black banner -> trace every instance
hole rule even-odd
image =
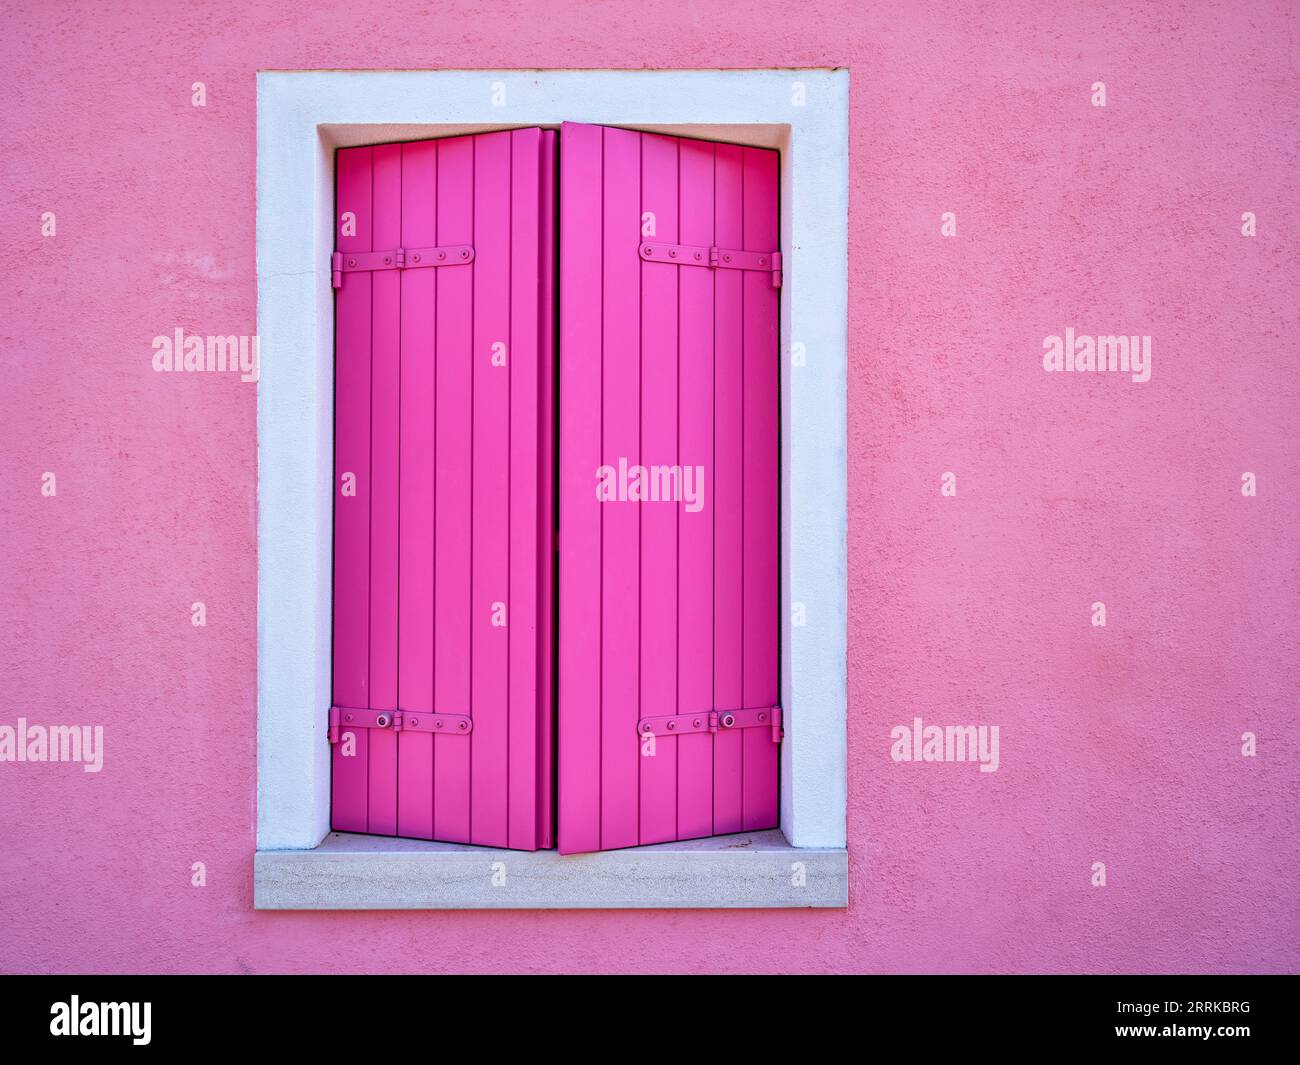
[[[1233,976],[901,977],[625,977],[620,979],[439,976],[57,976],[0,977],[0,1017],[7,1050],[148,1051],[360,1051],[372,1057],[418,1036],[446,1052],[463,1040],[516,1053],[561,1052],[576,1039],[584,1056],[597,1056],[605,1038],[628,1040],[647,1050],[686,1020],[694,1058],[714,1039],[727,1054],[752,1044],[770,1052],[841,1053],[850,1040],[861,1054],[891,1047],[925,1053],[942,1047],[984,1053],[1013,1049],[1053,1051],[1132,1046],[1137,1053],[1283,1053],[1295,1044],[1297,981],[1292,977]]]

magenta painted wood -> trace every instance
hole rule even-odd
[[[334,504],[335,524],[333,691],[336,704],[369,708],[369,604],[371,308],[371,286],[368,274],[348,275],[336,298],[336,372]],[[345,757],[343,745],[334,745],[332,753],[332,825],[339,830],[365,832],[368,828],[368,730],[356,729],[350,737],[351,752]],[[361,147],[337,152],[337,197],[355,219],[355,232],[338,232],[337,247],[342,253],[371,251],[373,148]]]
[[[743,380],[743,273],[719,271],[714,278],[715,306],[714,349],[715,371],[715,468],[711,479],[715,528],[714,591],[714,702],[717,707],[743,706],[743,561],[741,549],[743,522],[743,424],[742,391],[736,385]],[[742,830],[743,733],[721,733],[714,737],[714,825],[718,834]],[[739,247],[743,240],[743,148],[719,143],[715,151],[715,232],[720,246]]]
[[[436,316],[435,483],[435,579],[434,706],[447,712],[464,712],[470,705],[474,608],[471,602],[472,474],[472,379],[473,271],[450,267],[439,272]],[[434,837],[445,841],[470,842],[470,744],[457,736],[434,736]],[[439,144],[438,193],[439,240],[447,244],[473,243],[473,201],[474,145],[471,138],[453,138]]]
[[[640,669],[640,716],[677,713],[677,506],[666,503],[611,503],[604,507],[633,509],[639,517],[641,542]],[[641,264],[641,466],[675,465],[678,458],[679,267],[665,263]],[[644,844],[676,839],[677,738],[659,737],[654,756],[640,756],[640,842]],[[641,211],[656,215],[655,238],[678,243],[678,139],[643,133]],[[624,356],[620,352],[607,350],[606,361]]]
[[[477,256],[473,274],[473,346],[471,396],[472,467],[470,564],[471,594],[470,654],[471,658],[470,699],[476,711],[477,724],[470,740],[470,842],[503,848],[507,843],[507,789],[499,786],[508,762],[509,628],[518,620],[509,616],[510,448],[510,310],[511,250],[510,183],[511,133],[504,131],[474,138],[473,237]],[[536,366],[535,348],[528,365]]]
[[[370,513],[370,705],[372,709],[397,710],[398,570],[398,456],[400,440],[400,272],[381,271],[371,274],[371,437],[370,478],[372,491]],[[369,737],[369,833],[395,835],[397,812],[397,733],[387,729],[371,729]],[[400,245],[402,168],[400,145],[383,145],[373,148],[373,215],[372,244],[377,251]]]
[[[434,573],[434,419],[428,415],[435,408],[435,317],[438,270],[401,271],[402,326],[401,363],[399,558],[399,605],[398,688],[407,706],[433,707],[433,621]],[[398,737],[398,836],[433,839],[433,734],[406,730]],[[402,246],[421,247],[437,245],[436,204],[438,150],[436,142],[428,141],[402,145]]]
[[[602,253],[600,213],[602,198],[602,129],[593,126],[564,124],[560,148],[560,260],[559,481],[559,567],[558,844],[563,853],[601,849],[601,671],[596,664],[601,656],[601,508],[594,493],[594,472],[601,462],[602,357]]]
[[[512,202],[540,204],[538,212],[515,211],[511,214],[509,279],[511,347],[538,353],[531,359],[509,360],[509,450],[510,490],[508,574],[511,610],[508,634],[508,750],[509,780],[507,846],[520,846],[520,840],[535,840],[538,847],[553,846],[551,715],[538,715],[539,695],[549,708],[552,673],[550,659],[553,649],[549,619],[553,549],[553,451],[554,207],[555,132],[527,129],[510,132]],[[537,491],[519,492],[517,479],[535,477]]]
[[[337,207],[340,219],[356,214],[356,234],[339,232],[338,251],[359,252],[465,244],[475,248],[472,263],[423,269],[408,256],[404,268],[345,271],[337,299],[335,606],[335,705],[396,713],[412,727],[424,713],[467,715],[473,728],[462,735],[388,727],[344,727],[334,750],[333,824],[336,829],[528,849],[551,845],[550,635],[552,579],[549,443],[550,346],[553,237],[541,168],[554,165],[553,140],[535,129],[339,151]],[[356,493],[342,490],[348,473],[355,474]]]
[[[743,409],[744,525],[741,551],[744,563],[743,701],[746,707],[774,706],[779,700],[778,664],[779,556],[778,450],[779,434],[778,293],[768,275],[753,271],[743,272]],[[743,154],[744,251],[768,252],[778,248],[778,158],[776,152],[746,147]],[[759,829],[776,824],[778,814],[775,782],[778,771],[777,746],[757,728],[744,730],[743,775],[743,829]]]
[[[554,693],[556,644],[553,617],[556,583],[555,564],[557,552],[556,464],[558,444],[556,378],[556,255],[558,228],[557,168],[558,136],[554,130],[544,130],[540,137],[540,255],[539,278],[541,303],[539,349],[540,426],[538,436],[540,479],[537,614],[534,619],[539,635],[538,701],[547,711],[538,715],[538,739],[535,746],[538,847],[555,847],[556,828],[554,795],[556,778]]]
[[[607,849],[638,845],[639,840],[640,776],[641,761],[636,744],[628,744],[628,729],[635,734],[639,711],[641,570],[640,563],[641,528],[637,507],[599,506],[602,542],[600,576],[601,599],[600,682],[600,778],[601,846]],[[601,464],[617,465],[621,455],[631,463],[639,462],[641,383],[639,352],[641,265],[621,252],[640,239],[641,138],[638,133],[617,129],[598,131],[603,140],[603,298],[602,303],[603,351],[621,353],[621,357],[604,359],[601,374],[603,384]]]
[[[695,512],[683,507],[675,508],[678,541],[677,622],[678,699],[680,713],[713,706],[713,507],[705,506]],[[715,271],[700,269],[679,270],[679,395],[678,460],[682,468],[700,466],[710,478],[714,468],[713,304]],[[708,836],[713,832],[712,770],[713,740],[708,734],[684,735],[677,739],[677,838]],[[679,237],[682,243],[707,246],[714,241],[714,145],[705,141],[681,140],[680,147]],[[714,489],[706,482],[706,493]]]
[[[654,736],[653,755],[635,729],[640,718],[773,706],[778,702],[778,434],[777,291],[768,272],[686,266],[640,258],[641,241],[759,251],[777,251],[778,159],[776,152],[569,123],[561,131],[561,214],[559,848],[569,854],[776,826],[779,750],[768,727]],[[681,502],[596,501],[597,469],[630,466],[700,467],[703,475],[702,507],[688,508]]]

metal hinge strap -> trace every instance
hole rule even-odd
[[[475,251],[472,245],[449,245],[443,246],[412,248],[397,248],[384,251],[362,252],[333,252],[331,259],[332,288],[341,288],[343,273],[395,269],[408,269],[466,265],[474,261]]]
[[[783,737],[781,708],[777,706],[728,710],[702,711],[698,713],[648,717],[638,720],[637,734],[652,734],[658,736],[688,735],[698,733],[714,733],[746,728],[767,727],[771,730],[772,742],[779,743]]]
[[[773,288],[780,288],[782,283],[782,257],[780,252],[757,252],[720,248],[716,246],[694,246],[667,244],[650,241],[641,243],[639,250],[640,257],[647,262],[706,267],[716,269],[732,269],[770,272]]]
[[[390,729],[395,732],[412,731],[448,735],[468,735],[472,730],[473,725],[470,717],[462,715],[416,711],[397,711],[364,709],[332,706],[329,713],[329,743],[334,744],[339,743],[340,729],[349,728],[371,728]]]

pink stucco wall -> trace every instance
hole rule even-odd
[[[1297,681],[1297,224],[1297,5],[1283,2],[1163,3],[559,3],[158,3],[145,15],[117,6],[22,0],[0,13],[0,232],[8,280],[0,295],[0,559],[0,722],[103,723],[106,768],[0,764],[0,970],[289,970],[1268,971],[1300,969]],[[849,699],[851,906],[848,912],[258,913],[251,910],[256,696],[255,389],[230,378],[152,373],[150,341],[158,333],[255,333],[254,218],[255,70],[300,68],[643,67],[845,66],[851,69]],[[1152,380],[1043,373],[1042,338],[1065,330],[1153,336]],[[891,762],[889,729],[916,716],[937,724],[998,723],[1001,769]],[[940,236],[942,212],[957,212],[958,236]],[[208,107],[190,106],[193,81],[207,83]],[[194,861],[207,864],[207,888],[189,886]],[[1106,862],[1107,887],[1090,886],[1092,862]],[[1258,236],[1241,236],[1242,212],[1257,213]],[[957,497],[940,496],[943,472],[957,473]],[[1090,105],[1092,82],[1106,82],[1107,107]],[[44,211],[57,213],[57,236],[39,235]],[[1095,600],[1109,610],[1105,629],[1089,624]],[[1240,754],[1245,731],[1258,734],[1257,757]],[[206,603],[207,627],[191,625],[192,602]],[[1258,496],[1241,495],[1244,471],[1257,474]],[[43,472],[56,472],[57,496],[41,495]]]

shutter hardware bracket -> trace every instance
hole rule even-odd
[[[473,727],[471,718],[465,715],[412,711],[395,711],[366,709],[332,706],[329,713],[329,743],[338,744],[342,727],[391,729],[395,732],[410,731],[450,735],[465,735],[471,732]]]
[[[690,266],[707,267],[713,269],[732,269],[770,272],[773,288],[780,288],[782,284],[782,256],[780,252],[757,252],[710,247],[663,244],[652,241],[642,243],[639,248],[640,257],[645,261]]]
[[[770,727],[772,743],[780,743],[783,737],[782,712],[779,706],[760,708],[701,712],[697,713],[643,718],[637,723],[637,733],[643,735],[670,736],[687,734],[724,732],[729,730],[759,727]]]
[[[475,251],[472,245],[450,245],[418,248],[397,248],[385,251],[361,252],[333,252],[331,258],[331,270],[332,288],[341,289],[343,273],[396,269],[400,270],[418,268],[468,265],[474,261]]]

